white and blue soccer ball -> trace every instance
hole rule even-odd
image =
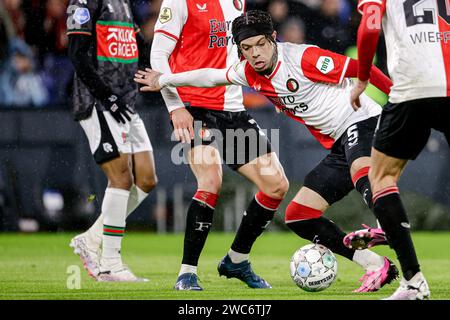
[[[329,249],[322,245],[318,244],[308,244],[297,250],[293,255],[290,262],[290,271],[292,279],[297,286],[306,291],[311,292],[321,291],[329,287],[336,280],[337,274],[337,261],[333,253]]]

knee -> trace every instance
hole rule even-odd
[[[216,194],[219,194],[222,184],[222,179],[221,175],[212,173],[213,174],[207,174],[203,177],[199,179],[198,180],[198,189]]]
[[[272,198],[283,199],[287,193],[289,189],[289,182],[287,178],[284,174],[284,173],[281,172],[277,174],[275,178],[271,179],[271,181],[270,185],[266,191],[265,193]]]
[[[378,190],[388,186],[396,185],[398,180],[394,175],[384,174],[370,169],[368,174],[369,180],[371,186],[372,192],[374,192],[378,191]]]
[[[142,190],[147,193],[148,193],[155,188],[158,182],[158,178],[157,178],[156,174],[149,174],[142,177],[137,177],[136,180],[135,184]]]
[[[130,190],[133,184],[133,179],[132,174],[130,170],[124,170],[120,172],[109,178],[109,187],[114,188],[116,188],[126,190]]]

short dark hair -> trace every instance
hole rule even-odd
[[[239,46],[241,41],[254,36],[261,35],[271,38],[274,31],[273,23],[271,17],[267,12],[258,10],[250,10],[235,19],[232,24],[232,33],[235,43]]]

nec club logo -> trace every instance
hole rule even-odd
[[[287,89],[291,92],[295,92],[299,89],[299,85],[298,81],[292,78],[291,78],[287,80],[286,85]]]
[[[130,63],[138,61],[138,49],[136,41],[134,26],[133,24],[124,22],[108,21],[98,21],[96,26],[97,36],[97,56],[98,60],[106,61],[105,60],[124,63]]]
[[[236,9],[236,10],[241,11],[243,8],[242,1],[240,0],[233,0],[233,4]]]

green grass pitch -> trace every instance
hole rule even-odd
[[[254,246],[251,258],[254,270],[274,287],[269,290],[255,290],[248,288],[238,280],[219,277],[216,268],[218,262],[227,251],[233,239],[233,234],[211,233],[201,256],[199,266],[200,283],[205,290],[201,292],[179,292],[172,289],[180,264],[182,252],[183,235],[178,234],[158,235],[150,233],[135,233],[130,231],[123,240],[123,259],[137,275],[149,278],[150,282],[125,284],[113,283],[97,283],[87,276],[78,257],[74,255],[68,245],[73,234],[0,234],[0,299],[243,299],[259,299],[272,300],[277,299],[326,300],[348,299],[346,300],[379,299],[389,296],[397,287],[398,281],[383,288],[378,292],[369,294],[357,294],[352,292],[359,284],[358,279],[363,273],[361,268],[348,260],[338,257],[338,277],[335,283],[327,290],[317,293],[307,293],[296,287],[289,276],[289,260],[295,250],[307,243],[290,233],[267,233],[260,237]],[[450,233],[417,233],[413,235],[421,266],[430,286],[432,299],[450,299]],[[81,272],[80,289],[68,289],[67,281],[70,276],[66,271],[79,268]],[[374,250],[391,258],[396,256],[388,247],[378,247]]]

